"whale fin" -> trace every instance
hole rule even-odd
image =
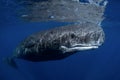
[[[8,57],[2,60],[4,61],[4,62],[14,68],[17,69],[18,67],[16,63],[17,62],[15,62],[13,57]]]

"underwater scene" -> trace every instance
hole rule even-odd
[[[120,51],[119,47],[120,43],[120,27],[119,29],[120,23],[120,0],[0,0],[0,80],[120,80]]]

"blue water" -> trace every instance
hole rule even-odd
[[[27,61],[21,60],[16,60],[17,63],[19,67],[19,69],[17,70],[5,64],[2,60],[4,58],[8,56],[12,55],[13,52],[18,44],[26,37],[33,33],[44,30],[52,28],[58,26],[58,27],[66,24],[68,23],[50,22],[39,22],[33,23],[25,22],[19,19],[15,16],[15,8],[16,10],[15,4],[10,1],[11,0],[1,0],[0,3],[0,80],[120,80],[120,31],[120,1],[118,0],[110,0],[105,13],[106,19],[103,21],[102,26],[105,32],[106,36],[105,43],[99,49],[81,52],[80,52],[69,57],[65,59],[56,61],[40,62],[35,63]],[[14,4],[14,5],[10,5],[13,4]]]

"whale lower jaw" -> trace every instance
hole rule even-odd
[[[73,45],[73,46],[69,48],[65,46],[61,46],[60,49],[60,51],[61,49],[63,53],[71,52],[82,51],[88,50],[95,49],[99,47],[98,45],[90,45],[80,44],[78,45]]]

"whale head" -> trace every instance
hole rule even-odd
[[[69,29],[71,33],[67,34],[66,36],[67,36],[64,42],[62,43],[66,42],[66,46],[65,43],[62,47],[61,45],[61,49],[65,52],[63,53],[68,52],[81,51],[86,50],[95,49],[102,45],[103,44],[105,39],[105,35],[103,29],[100,27],[94,24],[88,23],[85,24],[72,26],[74,27],[71,29]],[[76,29],[73,28],[77,27],[76,28]],[[75,32],[72,32],[73,31]]]

